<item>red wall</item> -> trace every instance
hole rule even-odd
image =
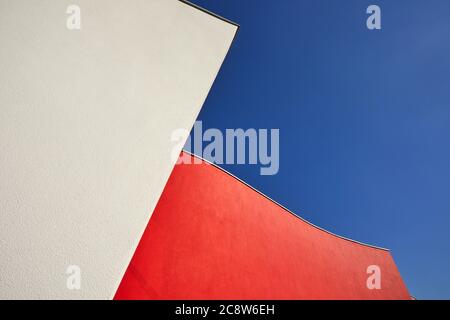
[[[408,292],[389,252],[343,239],[321,230],[301,220],[231,176],[211,165],[205,163],[198,165],[176,165],[116,294],[115,299],[410,299]],[[378,265],[381,269],[381,290],[369,290],[366,285],[367,275],[366,270],[369,265]]]

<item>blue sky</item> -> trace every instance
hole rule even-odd
[[[450,27],[450,0],[397,0],[393,1],[331,0],[194,0],[193,2],[240,24],[241,28],[199,116],[205,128],[280,128],[280,172],[274,176],[259,176],[259,167],[250,165],[227,165],[223,167],[309,221],[335,233],[364,242],[389,248],[412,295],[420,299],[450,298]],[[370,31],[366,28],[366,8],[371,4],[380,5],[382,12],[382,30]]]

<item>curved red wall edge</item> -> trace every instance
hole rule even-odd
[[[365,245],[333,235],[302,220],[229,174],[204,161],[202,164],[186,164],[176,165],[172,173],[115,296],[115,299],[340,299],[411,299],[389,251]],[[367,284],[367,268],[371,265],[378,265],[381,271],[381,289],[368,289]]]

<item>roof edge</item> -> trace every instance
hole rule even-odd
[[[212,16],[235,26],[239,29],[240,27],[240,25],[230,20],[212,12],[189,1],[185,0],[177,0],[187,5],[197,9]]]
[[[183,152],[199,159],[218,169],[228,175],[237,180],[270,201],[283,209],[295,217],[306,223],[311,226],[321,231],[338,238],[344,240],[361,245],[367,247],[381,250],[385,251],[390,252],[390,249],[374,245],[368,244],[355,240],[339,235],[318,226],[296,214],[292,211],[287,208],[271,198],[265,194],[228,171],[214,163],[183,148],[182,151]],[[185,0],[178,0],[183,1]]]

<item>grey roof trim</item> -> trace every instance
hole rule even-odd
[[[240,25],[232,21],[214,13],[193,3],[189,1],[185,0],[177,0],[185,4],[195,8],[206,13],[219,19],[226,22],[236,26],[239,30]]]
[[[295,217],[301,220],[311,226],[322,231],[338,238],[368,247],[381,250],[390,252],[389,249],[373,245],[368,244],[355,240],[342,236],[336,234],[332,232],[322,228],[312,223],[296,214],[287,208],[271,198],[255,188],[247,183],[226,170],[216,164],[209,161],[200,156],[197,155],[183,148],[182,151],[203,161],[207,163],[220,170],[226,174],[239,181],[256,192],[283,209]]]

